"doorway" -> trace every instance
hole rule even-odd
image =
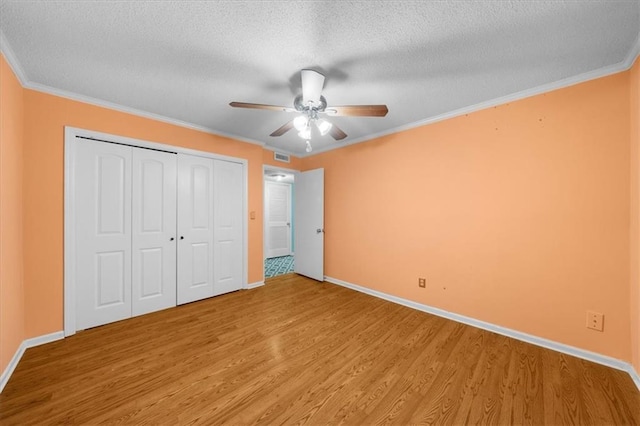
[[[294,204],[294,188],[295,182],[294,171],[286,169],[265,166],[263,175],[264,187],[264,279],[293,272],[295,259],[295,245],[294,241],[295,231]]]

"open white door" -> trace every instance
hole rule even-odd
[[[296,220],[295,245],[295,261],[294,272],[320,281],[324,280],[324,173],[324,169],[316,169],[297,174],[295,178],[295,209],[294,216]]]

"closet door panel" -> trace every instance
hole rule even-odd
[[[76,201],[76,280],[77,284],[76,299],[76,329],[81,330],[131,317],[131,147],[87,140],[78,141],[74,166],[76,183],[74,196]]]
[[[177,167],[176,154],[150,150],[133,148],[132,220],[132,307],[133,315],[140,315],[174,306],[176,306],[176,215]]]
[[[215,243],[214,252],[214,294],[221,294],[241,289],[243,285],[243,222],[244,169],[242,164],[221,160],[214,160],[214,183],[215,187],[214,220],[215,227],[214,232]]]
[[[178,154],[178,270],[177,300],[178,305],[213,296],[213,286],[214,282],[213,269],[214,246],[213,241],[213,205],[214,201],[213,170],[213,159],[183,154]]]

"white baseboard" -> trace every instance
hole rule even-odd
[[[17,366],[26,349],[65,338],[64,337],[64,331],[60,331],[24,340],[19,347],[0,377],[0,393],[2,391],[9,380],[13,372]]]
[[[628,369],[627,371],[636,385],[639,390],[640,390],[640,376],[639,374],[634,368],[631,364],[628,365]]]
[[[325,276],[325,281],[376,297],[385,300],[448,319],[509,337],[559,352],[620,370],[628,372],[640,391],[640,378],[630,363],[610,357],[554,341],[507,328],[426,305],[354,284],[331,277]]]
[[[260,287],[264,285],[264,281],[260,281],[258,282],[250,283],[246,285],[245,289],[249,290],[250,289],[254,289]]]

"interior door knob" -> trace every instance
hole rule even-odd
[[[184,240],[184,236],[180,236],[180,240]]]
[[[319,228],[316,230],[316,234],[317,232],[318,234],[324,232],[323,229]]]

